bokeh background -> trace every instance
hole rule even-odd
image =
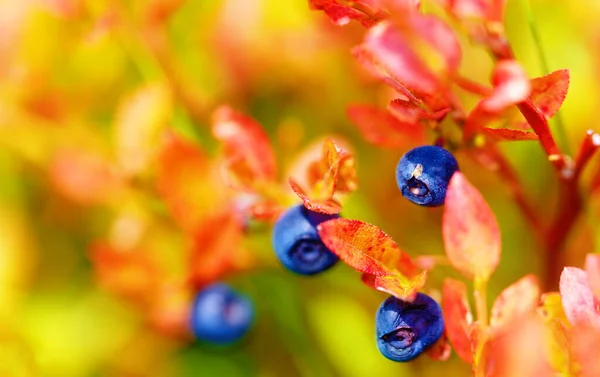
[[[386,150],[367,144],[345,114],[349,103],[364,103],[385,107],[393,93],[369,76],[352,58],[349,49],[360,42],[365,30],[360,25],[334,26],[322,13],[310,11],[306,0],[131,0],[1,0],[0,5],[0,376],[385,376],[469,375],[471,369],[454,355],[448,362],[435,362],[423,357],[409,364],[388,362],[375,348],[373,315],[386,296],[361,284],[359,274],[343,265],[311,278],[296,276],[280,267],[272,253],[268,225],[249,224],[243,237],[243,246],[252,256],[251,266],[223,278],[254,299],[258,314],[252,331],[243,341],[228,347],[217,347],[177,337],[148,325],[147,312],[103,284],[90,250],[100,242],[140,243],[140,249],[166,266],[185,264],[185,238],[169,218],[167,207],[153,187],[158,158],[155,150],[165,132],[171,132],[213,158],[221,149],[210,130],[211,112],[224,103],[257,119],[267,131],[278,159],[281,182],[285,182],[294,161],[308,145],[329,135],[349,145],[357,159],[359,189],[345,200],[343,215],[377,224],[412,255],[443,254],[439,209],[424,209],[403,200],[394,181],[394,167],[402,153],[416,145],[408,139],[405,148]],[[560,141],[574,151],[588,128],[599,130],[597,118],[600,88],[600,1],[531,0],[531,4],[550,69],[570,68],[572,84],[561,112],[568,139]],[[458,154],[462,169],[486,197],[499,220],[503,237],[503,259],[490,284],[490,300],[504,287],[528,272],[541,273],[544,258],[501,179]],[[537,142],[501,145],[543,217],[552,215],[556,188],[554,175]],[[507,31],[518,58],[532,78],[544,74],[528,25],[523,1],[508,0]],[[580,265],[583,255],[596,250],[598,207],[591,196],[583,220],[578,223],[567,247],[569,264]],[[463,75],[487,84],[492,63],[486,52],[463,37]],[[426,290],[437,298],[443,277],[459,275],[443,265],[432,273]],[[433,2],[424,1],[425,12],[442,13]],[[467,104],[476,100],[461,93]],[[586,177],[598,168],[595,160]],[[144,284],[132,277],[131,284]]]

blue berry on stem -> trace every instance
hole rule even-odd
[[[387,358],[394,361],[409,361],[415,358],[432,345],[443,335],[444,325],[441,308],[437,302],[425,294],[418,293],[413,303],[406,302],[392,296],[383,302],[377,311],[376,320],[376,340],[379,351]]]
[[[425,206],[439,206],[443,204],[445,200],[447,188],[452,175],[459,170],[458,164],[454,156],[450,152],[443,148],[436,146],[421,146],[408,151],[405,155],[401,157],[396,169],[396,179],[402,195],[414,203]]]
[[[280,216],[273,229],[272,242],[276,255],[282,264],[288,269],[296,273],[303,275],[313,275],[328,269],[334,265],[340,259],[326,247],[319,236],[316,226],[321,223],[328,220],[340,217],[337,215],[329,215],[311,211],[307,209],[302,205],[298,205],[289,209]]]
[[[218,344],[230,344],[242,338],[248,331],[253,321],[254,315],[254,310],[253,305],[249,298],[244,295],[237,292],[227,285],[222,283],[215,283],[205,288],[197,294],[193,304],[190,322],[192,331],[197,339],[211,343]]]

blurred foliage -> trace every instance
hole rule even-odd
[[[226,103],[254,117],[264,126],[274,147],[280,167],[280,181],[285,182],[295,158],[314,140],[330,134],[351,144],[358,164],[359,189],[344,204],[344,215],[377,224],[411,254],[442,254],[440,209],[421,209],[402,199],[394,180],[394,167],[403,150],[381,150],[367,144],[346,118],[346,107],[355,102],[384,105],[391,95],[353,61],[348,49],[360,42],[362,28],[358,25],[336,28],[320,13],[311,13],[306,1],[246,0],[188,1],[1,0],[0,9],[0,376],[341,376],[468,375],[469,367],[454,356],[445,364],[422,358],[408,365],[389,362],[376,351],[374,336],[374,312],[385,296],[364,286],[356,273],[341,264],[328,273],[312,278],[297,277],[280,268],[272,253],[268,226],[251,223],[246,229],[242,246],[257,260],[226,279],[255,299],[258,319],[248,339],[225,349],[171,336],[148,325],[146,308],[111,293],[94,269],[90,251],[94,242],[105,240],[121,245],[138,245],[175,279],[185,267],[189,239],[170,215],[169,206],[156,191],[160,146],[167,132],[204,151],[210,160],[218,157],[219,145],[210,133],[210,115],[217,106]],[[557,0],[533,0],[532,5],[551,69],[571,68],[572,82],[562,113],[572,150],[587,128],[595,127],[600,78],[598,74],[600,3],[594,0],[567,3]],[[461,169],[484,194],[498,218],[503,236],[503,258],[491,282],[490,298],[527,272],[539,272],[540,259],[534,241],[500,179],[463,159]],[[503,145],[542,213],[549,211],[547,203],[554,189],[553,176],[537,143]],[[532,77],[543,74],[519,1],[508,1],[507,28],[519,59]],[[477,81],[487,82],[491,63],[483,51],[463,39],[464,61],[461,71]],[[569,264],[580,265],[584,254],[594,251],[596,229],[579,228],[573,235]],[[433,273],[427,285],[435,297],[443,277],[457,274],[444,266]],[[197,200],[211,202],[220,189],[207,187]],[[124,276],[130,284],[143,286],[145,275]],[[586,215],[597,220],[597,204]],[[424,9],[439,12],[435,5],[425,2]]]

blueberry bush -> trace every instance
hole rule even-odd
[[[455,376],[600,376],[600,314],[600,167],[597,119],[600,85],[597,71],[600,3],[547,0],[219,0],[211,1],[151,0],[147,1],[29,0],[0,2],[0,373],[4,376]]]

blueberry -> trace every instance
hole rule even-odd
[[[444,323],[441,309],[438,303],[430,297],[422,293],[418,293],[414,302],[406,302],[391,296],[380,305],[376,317],[376,340],[379,351],[387,358],[394,361],[409,361],[415,358],[440,338],[444,330]]]
[[[303,275],[313,275],[323,271],[331,267],[338,261],[338,257],[329,250],[320,239],[316,227],[320,223],[340,216],[336,215],[328,215],[315,212],[306,209],[302,204],[291,208],[282,214],[275,224],[273,231],[272,240],[273,247],[278,258],[283,265],[288,269],[296,273]]]
[[[445,199],[447,189],[450,179],[454,173],[459,170],[458,164],[454,156],[448,151],[440,147],[434,146],[421,146],[408,151],[405,155],[401,157],[396,169],[396,180],[403,196],[415,203],[420,205],[433,207],[442,205]]]
[[[254,315],[254,311],[252,303],[249,298],[237,292],[227,285],[222,283],[216,283],[207,287],[198,293],[194,301],[191,314],[191,328],[193,333],[197,339],[216,344],[229,344],[238,340],[247,333],[253,320]]]

